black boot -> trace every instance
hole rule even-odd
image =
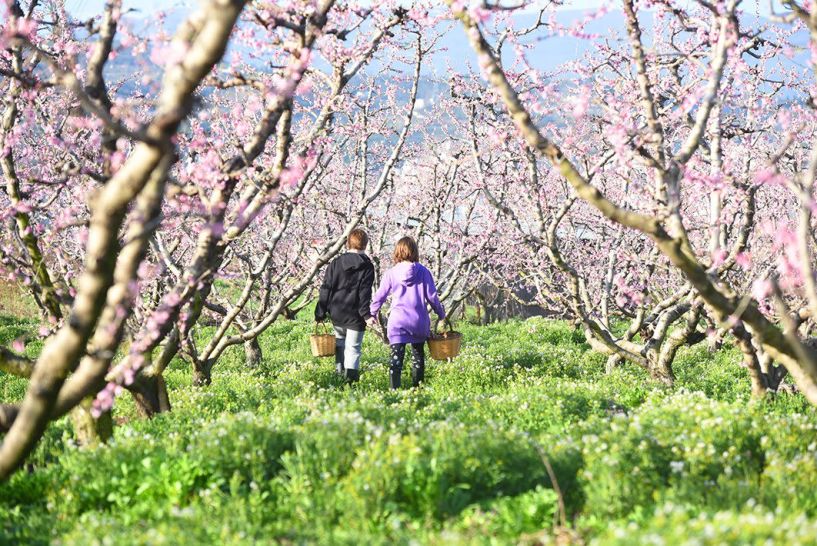
[[[421,366],[416,366],[416,365],[412,367],[412,379],[413,387],[418,387],[424,380],[424,364],[419,365]]]
[[[412,379],[413,387],[417,387],[424,381],[424,364],[425,366],[424,349],[423,344],[412,344]]]
[[[390,370],[389,374],[390,380],[390,386],[392,390],[400,389],[401,384],[401,380],[403,361],[405,354],[405,343],[396,343],[391,345],[391,351]]]
[[[344,376],[344,351],[345,347],[341,344],[340,346],[336,344],[335,355],[336,369],[336,373],[339,375]]]
[[[390,387],[392,390],[396,390],[400,388],[401,384],[402,366],[392,366],[389,373],[390,383]]]
[[[360,373],[358,369],[345,369],[345,375],[347,383],[351,385],[359,381]]]

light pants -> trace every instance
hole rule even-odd
[[[359,370],[362,343],[364,332],[352,330],[344,327],[334,326],[336,337],[336,350],[335,355],[338,373],[343,373],[343,369]]]

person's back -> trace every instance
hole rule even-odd
[[[426,305],[430,304],[438,315],[445,315],[436,295],[436,290],[431,274],[427,268],[418,262],[403,262],[396,265],[385,274],[381,282],[381,289],[388,291],[391,295],[391,308],[388,324],[388,336],[390,343],[421,343],[426,341],[430,334],[430,321]]]
[[[320,298],[320,301],[325,301],[326,311],[331,318],[333,325],[360,331],[365,330],[365,320],[369,315],[369,308],[371,296],[371,286],[373,279],[374,268],[370,258],[364,254],[350,250],[334,259],[328,266],[326,278],[333,282],[327,289],[326,299]]]
[[[326,319],[327,314],[331,319],[335,330],[336,346],[336,366],[338,373],[343,374],[350,382],[359,380],[359,365],[362,343],[366,322],[370,315],[369,311],[374,273],[374,267],[370,259],[363,252],[368,244],[368,237],[362,230],[356,229],[351,232],[347,240],[347,252],[334,259],[327,268],[320,290],[318,302],[315,309],[315,321],[320,322]]]
[[[426,306],[430,305],[441,320],[445,318],[445,312],[439,300],[433,278],[429,270],[419,263],[419,252],[415,241],[409,237],[405,237],[398,241],[394,255],[394,266],[384,274],[377,292],[373,298],[370,311],[371,317],[376,317],[385,300],[391,295],[391,309],[389,315],[387,331],[391,351],[390,382],[392,389],[399,388],[406,345],[411,344],[413,365],[412,372],[414,386],[418,386],[424,379],[424,343],[431,335],[430,320]]]

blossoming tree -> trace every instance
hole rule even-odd
[[[473,7],[464,2],[449,2],[452,12],[462,22],[484,74],[526,145],[552,167],[556,176],[571,186],[571,199],[579,199],[612,223],[645,236],[672,269],[682,275],[689,288],[673,300],[688,302],[688,330],[694,333],[695,316],[703,307],[717,328],[733,331],[744,351],[757,393],[778,377],[765,356],[783,365],[809,401],[817,402],[817,361],[802,321],[792,317],[784,302],[798,300],[796,293],[785,294],[776,278],[788,278],[787,287],[797,292],[811,284],[800,275],[811,270],[809,255],[777,247],[781,268],[776,272],[754,271],[753,294],[734,272],[734,265],[747,264],[746,246],[752,236],[758,237],[756,186],[768,180],[768,169],[781,169],[785,155],[792,155],[792,141],[811,131],[808,116],[797,126],[797,135],[785,124],[781,135],[776,123],[744,115],[775,104],[771,99],[780,87],[796,92],[797,85],[771,78],[745,58],[769,60],[785,49],[761,29],[743,28],[737,2],[714,5],[702,1],[687,9],[667,2],[655,6],[666,27],[647,51],[638,4],[625,0],[621,4],[628,44],[602,64],[619,76],[620,81],[635,80],[629,90],[609,81],[599,97],[610,123],[601,136],[609,142],[590,141],[589,149],[568,138],[562,147],[546,133],[556,134],[555,127],[536,124],[537,108],[548,109],[547,100],[538,105],[533,92],[518,93],[523,80],[503,66],[497,47],[487,41],[485,28],[479,25],[491,15],[484,6]],[[599,322],[582,317],[585,325],[613,351],[629,339],[594,329]],[[585,115],[593,87],[579,89],[577,112]],[[789,2],[794,18],[811,22],[807,9]],[[581,300],[581,280],[570,272],[575,300]],[[553,97],[546,83],[533,81],[534,89],[544,97]],[[777,316],[763,308],[764,300],[772,295],[777,303]],[[702,210],[708,212],[708,227],[693,232]],[[743,102],[752,91],[766,95],[759,105]],[[814,232],[801,212],[801,239]],[[784,216],[773,238],[785,237],[787,220]],[[731,197],[742,203],[738,217],[729,222],[727,215],[737,208]],[[550,259],[562,272],[570,271],[556,254]],[[548,23],[541,19],[530,32],[546,32]],[[804,184],[802,175],[788,170],[798,188]],[[644,349],[623,356],[638,361]],[[791,194],[777,194],[776,203],[785,203]],[[599,176],[598,159],[603,169],[609,164],[607,176]],[[596,78],[599,70],[586,66]],[[728,152],[752,155],[731,157]]]
[[[244,348],[250,366],[261,358],[258,338],[273,322],[303,309],[314,296],[322,267],[343,249],[346,235],[358,225],[368,229],[377,269],[386,268],[396,235],[414,234],[450,311],[488,290],[522,304],[538,304],[579,323],[593,347],[608,356],[608,368],[626,361],[642,366],[658,381],[673,383],[672,362],[681,346],[732,338],[740,348],[757,396],[778,388],[787,372],[809,401],[817,404],[817,355],[811,332],[817,318],[817,281],[814,277],[814,179],[816,171],[811,85],[791,58],[802,35],[817,36],[812,7],[785,1],[786,12],[771,19],[753,18],[734,0],[721,3],[620,0],[621,30],[600,37],[588,29],[608,11],[591,9],[583,20],[564,25],[552,2],[495,3],[448,0],[449,11],[431,2],[336,2],[329,0],[258,1],[207,0],[169,35],[171,15],[150,15],[150,36],[112,0],[99,17],[77,22],[58,0],[5,2],[0,48],[0,81],[4,92],[0,125],[0,275],[26,288],[43,316],[39,330],[0,349],[0,371],[28,378],[26,398],[0,405],[0,479],[18,468],[50,422],[72,411],[78,439],[102,441],[111,431],[110,411],[117,396],[129,391],[146,417],[172,408],[163,373],[174,357],[190,363],[195,384],[207,386],[224,351]],[[429,62],[448,55],[440,40],[452,15],[462,23],[481,70],[428,75]],[[535,58],[547,49],[547,39],[565,34],[584,42],[586,53],[552,71],[536,67]],[[36,359],[25,356],[25,345],[38,337],[45,345]],[[424,85],[434,90],[433,101],[423,100]]]

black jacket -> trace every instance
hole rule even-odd
[[[328,312],[334,325],[360,331],[365,330],[365,321],[370,315],[369,310],[374,279],[374,267],[367,255],[361,253],[347,252],[334,259],[328,266],[320,289],[319,298],[315,311],[315,317],[316,321],[324,320]]]

